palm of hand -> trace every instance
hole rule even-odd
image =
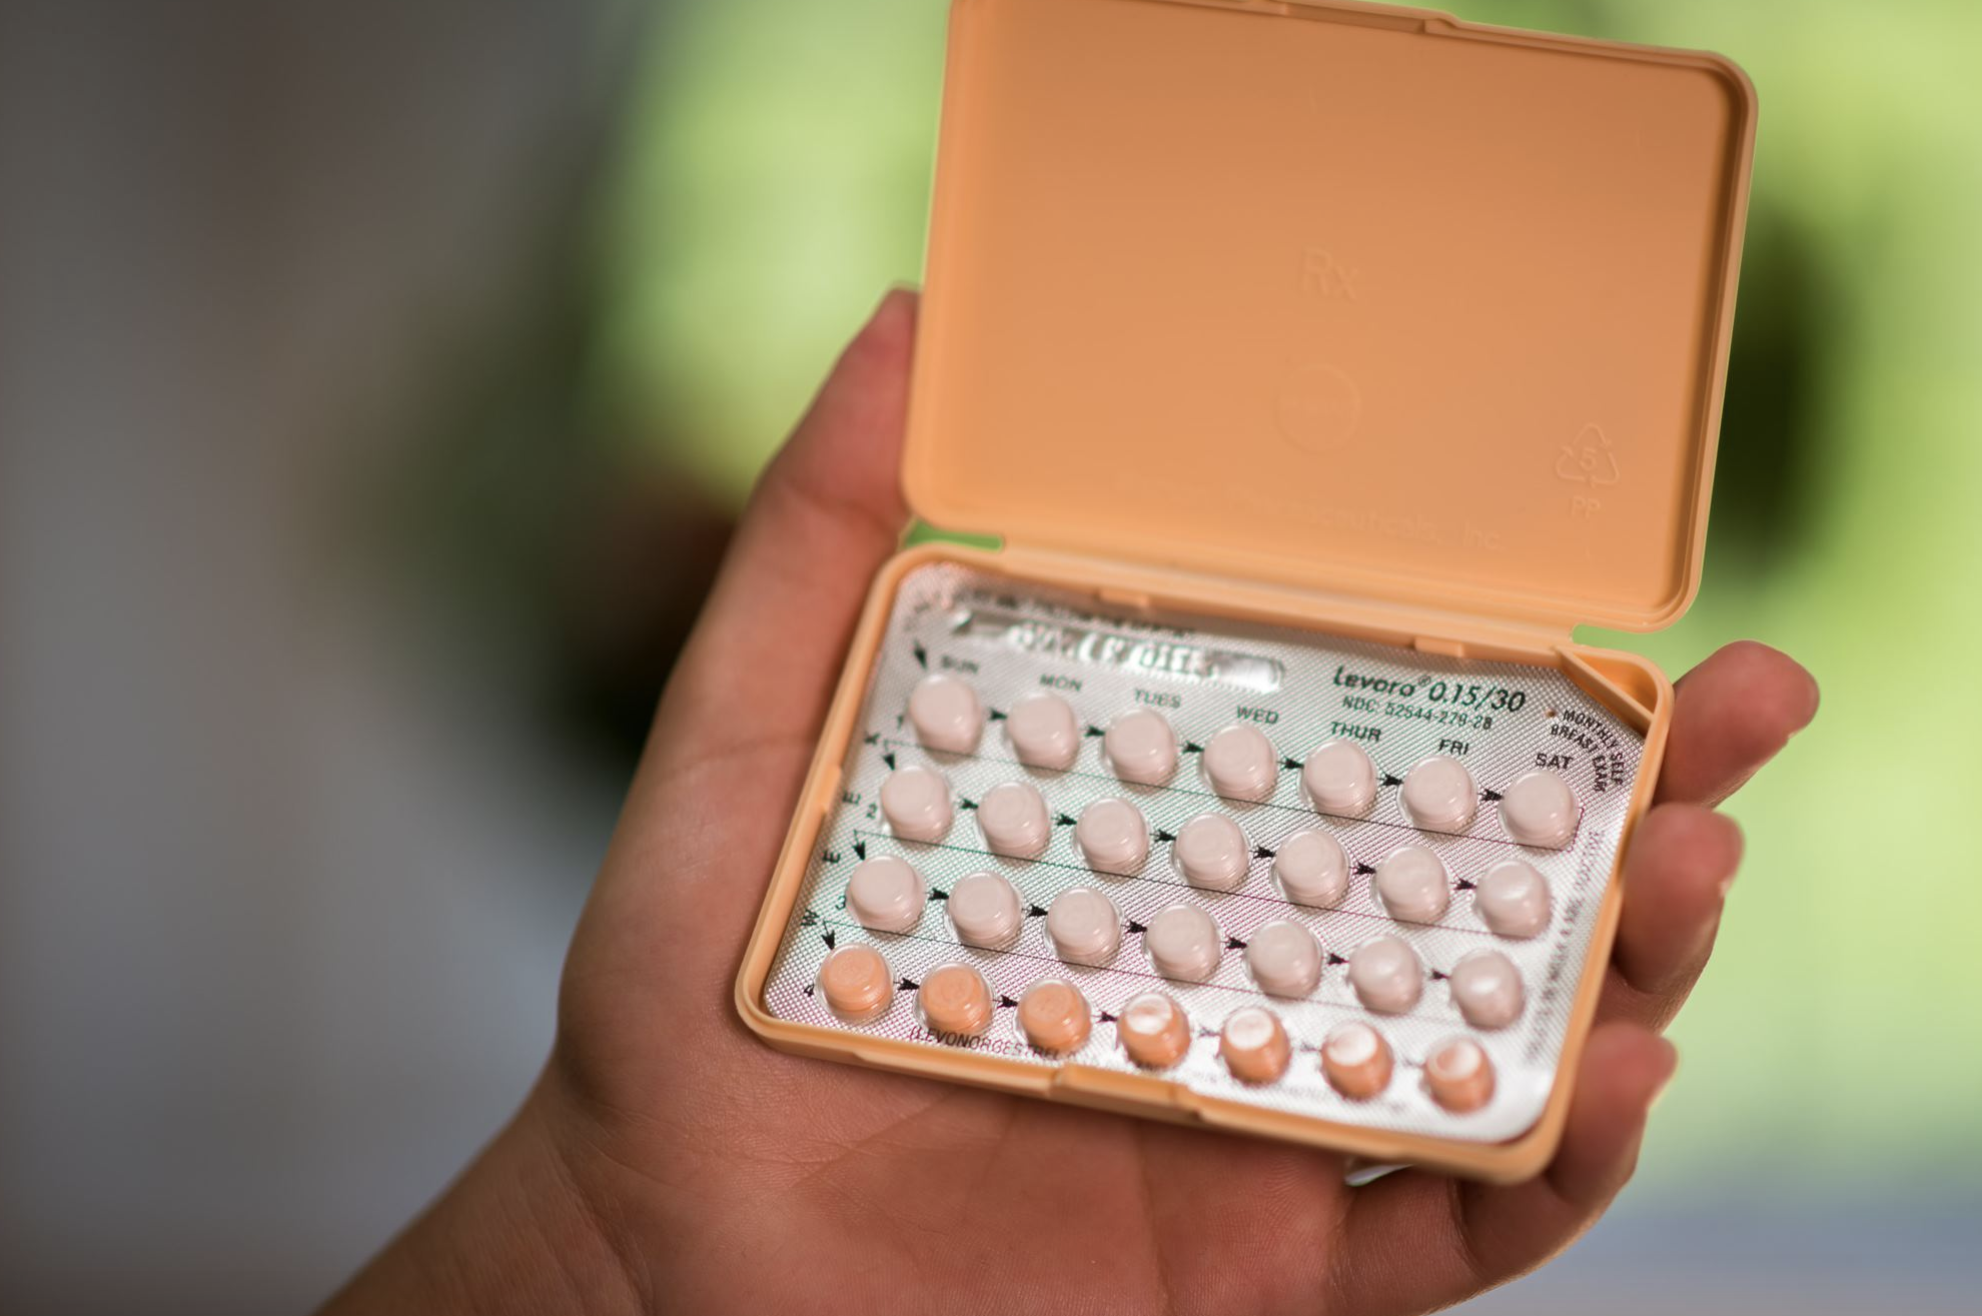
[[[1587,1228],[1630,1174],[1648,1103],[1671,1072],[1673,1052],[1658,1036],[1704,965],[1740,845],[1731,825],[1709,810],[1814,714],[1815,687],[1794,663],[1757,645],[1725,649],[1683,682],[1657,809],[1641,823],[1626,865],[1625,919],[1561,1152],[1545,1176],[1511,1188],[1485,1188],[1414,1171],[1349,1191],[1340,1157],[800,1059],[769,1050],[747,1033],[731,1005],[731,980],[771,868],[866,585],[904,522],[896,485],[913,300],[893,295],[854,345],[758,493],[702,624],[678,668],[567,965],[555,1057],[534,1101],[555,1105],[565,1164],[650,1305],[690,1310],[966,1310],[1417,1311],[1452,1302],[1539,1264]]]

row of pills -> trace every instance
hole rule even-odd
[[[1238,890],[1247,878],[1254,849],[1243,827],[1230,816],[1206,812],[1181,825],[1172,843],[1173,867],[1192,887],[1225,892]],[[1376,864],[1373,888],[1384,910],[1399,922],[1430,924],[1446,915],[1454,884],[1443,860],[1428,848],[1406,844]],[[1321,908],[1337,906],[1348,893],[1352,867],[1342,844],[1326,831],[1309,828],[1287,839],[1273,854],[1272,876],[1292,903]],[[1074,824],[1074,841],[1088,868],[1104,875],[1133,876],[1142,872],[1149,855],[1151,832],[1143,812],[1130,801],[1110,798],[1089,803]],[[1511,857],[1492,866],[1474,885],[1474,910],[1489,929],[1504,937],[1536,936],[1549,922],[1551,895],[1546,878],[1527,861]],[[976,806],[977,821],[992,854],[1029,861],[1044,855],[1053,833],[1054,819],[1040,791],[1028,782],[1012,781],[993,786]],[[934,769],[911,765],[891,771],[878,792],[882,815],[894,835],[905,840],[935,844],[949,835],[955,816],[950,784]]]
[[[1163,908],[1142,930],[1144,952],[1156,974],[1181,982],[1206,982],[1220,967],[1228,941],[1214,917],[1200,907],[1180,903]],[[1111,967],[1119,954],[1126,925],[1114,903],[1101,891],[1077,886],[1060,892],[1045,913],[1045,930],[1060,960],[1088,967]],[[900,858],[884,856],[860,862],[847,885],[846,907],[855,920],[874,932],[908,933],[918,926],[924,914],[926,888],[920,873]],[[1263,993],[1286,998],[1303,998],[1317,989],[1327,960],[1315,934],[1297,922],[1276,919],[1254,931],[1244,947],[1246,968]],[[986,871],[965,876],[947,893],[946,912],[961,943],[986,950],[1008,949],[1018,938],[1028,911],[1016,887],[1002,875]],[[1480,949],[1463,956],[1444,977],[1459,1013],[1475,1028],[1502,1029],[1518,1019],[1526,1005],[1523,979],[1513,962],[1499,950]],[[1415,1008],[1428,976],[1418,953],[1401,939],[1386,936],[1365,943],[1347,956],[1347,979],[1362,1005],[1375,1012],[1397,1015]]]
[[[931,970],[915,988],[917,1016],[926,1028],[940,1036],[967,1039],[983,1036],[992,1026],[997,1001],[982,973],[967,965],[950,963]],[[1151,991],[1132,996],[1112,1019],[1122,1051],[1139,1067],[1161,1071],[1178,1065],[1192,1048],[1193,1028],[1182,1006],[1167,993]],[[817,983],[829,1009],[848,1023],[870,1023],[886,1013],[893,1001],[896,980],[883,954],[869,945],[848,945],[831,953],[821,967]],[[1283,1023],[1270,1008],[1244,1005],[1228,1014],[1218,1034],[1218,1055],[1232,1076],[1252,1085],[1281,1080],[1291,1068],[1294,1048]],[[1396,1063],[1384,1034],[1368,1023],[1354,1020],[1332,1028],[1319,1047],[1322,1073],[1332,1088],[1352,1101],[1372,1099],[1390,1086]],[[1081,1049],[1090,1038],[1095,1017],[1085,997],[1073,983],[1051,978],[1034,982],[1016,1002],[1018,1023],[1029,1044],[1046,1055],[1065,1055]],[[1423,1066],[1425,1089],[1446,1110],[1463,1113],[1482,1107],[1494,1092],[1494,1069],[1483,1047],[1469,1037],[1453,1037],[1435,1046]]]
[[[1578,802],[1567,782],[1553,772],[1538,769],[1521,775],[1499,796],[1499,818],[1507,835],[1521,845],[1554,849],[1568,844],[1581,820]],[[910,695],[907,714],[920,744],[936,752],[964,755],[976,752],[987,716],[973,686],[956,676],[939,673],[925,677]],[[1241,802],[1262,802],[1274,793],[1281,761],[1275,746],[1261,729],[1241,722],[1218,731],[1201,748],[1200,765],[1206,781],[1218,796]],[[1102,735],[1102,756],[1123,781],[1148,787],[1168,784],[1177,770],[1181,746],[1173,727],[1161,713],[1140,707],[1113,718]],[[1480,796],[1470,771],[1455,758],[1432,755],[1414,766],[1403,779],[1401,798],[1407,814],[1418,828],[1437,833],[1462,833],[1474,823]],[[1374,807],[1380,778],[1366,751],[1354,741],[1334,740],[1317,747],[1301,764],[1302,789],[1312,806],[1326,815],[1360,816]],[[1055,693],[1034,692],[1021,697],[1003,719],[1017,760],[1031,767],[1064,772],[1074,764],[1082,738],[1081,726],[1070,704]]]

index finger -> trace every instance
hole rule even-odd
[[[1717,805],[1734,792],[1815,717],[1819,698],[1817,683],[1803,667],[1783,653],[1755,641],[1739,641],[1717,651],[1677,682],[1675,710],[1657,793],[1657,801]]]

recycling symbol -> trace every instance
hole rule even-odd
[[[1617,461],[1608,437],[1598,425],[1591,424],[1584,427],[1573,444],[1562,445],[1554,472],[1560,480],[1592,486],[1604,486],[1617,484],[1621,478]]]

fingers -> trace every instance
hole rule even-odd
[[[1617,1022],[1594,1030],[1583,1052],[1575,1095],[1558,1153],[1546,1171],[1534,1180],[1507,1187],[1480,1185],[1418,1171],[1391,1176],[1356,1192],[1345,1227],[1341,1257],[1359,1259],[1341,1267],[1341,1309],[1363,1312],[1421,1312],[1452,1304],[1532,1270],[1569,1245],[1600,1215],[1634,1171],[1649,1106],[1674,1072],[1677,1057],[1671,1045],[1638,1025]]]
[[[663,712],[671,738],[697,743],[717,735],[727,744],[751,745],[780,735],[802,740],[816,731],[866,591],[878,566],[894,551],[908,518],[898,485],[916,304],[915,294],[899,289],[888,294],[844,353],[794,435],[760,479],[702,618],[672,679]]]
[[[1623,1018],[1661,1029],[1675,1016],[1708,960],[1742,851],[1741,833],[1733,821],[1700,805],[1667,804],[1654,808],[1639,824],[1623,868],[1623,901],[1613,958],[1614,971],[1599,1008],[1599,1019]]]
[[[1749,640],[1720,648],[1677,684],[1674,714],[1658,790],[1659,800],[1716,805],[1729,796],[1814,718],[1820,700],[1817,684],[1807,671],[1781,652]]]

